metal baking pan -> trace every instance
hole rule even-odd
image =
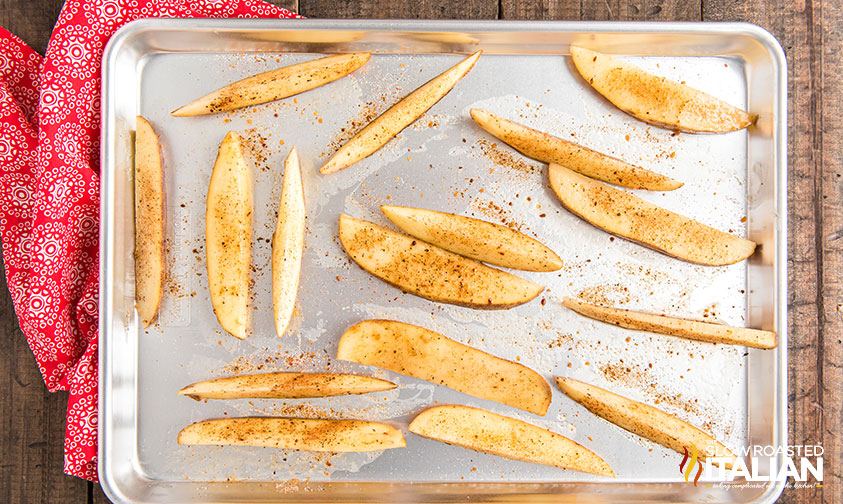
[[[755,488],[686,483],[678,467],[682,457],[598,419],[556,390],[548,415],[538,417],[411,378],[335,360],[336,343],[347,326],[367,318],[391,318],[420,325],[533,368],[546,377],[573,376],[658,406],[705,428],[732,448],[786,444],[786,94],[784,56],[773,36],[748,24],[658,23],[255,20],[143,20],[129,24],[113,37],[104,55],[100,328],[100,477],[105,493],[118,502],[444,502],[452,501],[595,502],[772,502],[782,490],[782,482]],[[384,223],[377,206],[388,202],[454,212],[512,225],[550,245],[566,263],[557,274],[523,273],[548,287],[539,300],[509,310],[488,312],[437,304],[402,293],[351,264],[335,238],[339,212]],[[624,158],[686,182],[682,190],[641,196],[716,227],[747,236],[762,245],[751,260],[719,269],[687,264],[597,230],[564,210],[547,187],[545,167],[496,142],[469,120],[468,108],[481,107]],[[212,313],[205,275],[203,240],[205,195],[217,145],[229,129],[248,137],[255,158],[254,313],[251,336],[242,342],[222,333]],[[571,42],[627,57],[658,73],[681,80],[760,115],[758,125],[746,131],[723,135],[674,135],[621,114],[579,80],[566,55]],[[406,423],[417,411],[436,402],[472,404],[526,420],[569,436],[604,457],[619,476],[615,480],[508,460],[426,440],[406,432]],[[176,433],[192,421],[223,416],[278,415],[385,420],[405,429],[408,448],[372,454],[317,455],[268,449],[176,445]],[[160,134],[166,175],[168,279],[158,324],[143,331],[133,309],[132,140],[136,113],[146,116]],[[254,73],[331,52],[372,51],[372,61],[350,76],[296,97],[231,113],[197,118],[170,118],[169,111],[221,85]],[[193,381],[236,373],[290,369],[364,372],[396,381],[398,389],[368,396],[292,401],[255,400],[192,402],[175,392]],[[308,221],[302,285],[291,333],[278,339],[271,323],[269,254],[282,162],[292,145],[302,157]],[[479,48],[485,52],[473,70],[437,105],[375,155],[337,174],[321,177],[315,169],[357,128],[400,97]],[[558,303],[565,294],[635,308],[779,331],[779,349],[766,351],[699,343],[620,329],[580,317]]]

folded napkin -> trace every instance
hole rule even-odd
[[[64,471],[71,475],[97,481],[98,293],[98,264],[101,56],[108,39],[122,25],[140,18],[159,17],[290,18],[298,15],[258,0],[67,0],[62,10],[43,58],[16,37],[0,27],[0,236],[7,280],[20,326],[33,352],[49,391],[69,390],[65,445]]]

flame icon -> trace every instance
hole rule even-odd
[[[685,481],[689,482],[690,475],[694,467],[698,465],[698,469],[693,481],[695,488],[703,470],[703,465],[700,461],[698,464],[698,450],[696,446],[692,444],[692,451],[690,455],[690,463],[685,469],[685,465],[689,459],[689,453],[687,447],[683,447],[684,451],[684,455],[683,459],[679,465],[680,473],[683,473]]]

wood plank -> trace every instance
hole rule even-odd
[[[52,394],[47,391],[33,356],[17,323],[4,276],[0,267],[0,336],[3,340],[4,351],[0,353],[0,425],[3,433],[3,440],[0,444],[0,502],[13,502],[73,503],[88,502],[88,483],[83,480],[63,475],[63,451],[67,394],[63,392]]]
[[[588,1],[584,2],[567,0],[501,0],[501,19],[535,19],[558,20],[619,20],[642,21],[697,21],[701,20],[702,4],[701,0],[650,0],[640,1],[608,0]]]
[[[843,382],[841,340],[843,321],[841,310],[843,263],[841,259],[843,219],[840,151],[843,141],[840,116],[843,61],[839,49],[839,27],[843,21],[841,8],[822,3],[752,0],[737,2],[730,0],[707,0],[703,14],[705,20],[753,22],[766,28],[778,38],[785,50],[789,64],[789,198],[789,272],[788,276],[789,292],[789,444],[822,444],[825,451],[824,487],[786,490],[781,503],[838,503],[843,490],[840,477],[841,443],[841,386]]]
[[[377,0],[359,1],[331,0],[299,0],[299,13],[305,16],[313,18],[400,19],[496,19],[498,15],[498,0],[464,0],[460,1],[448,0]]]
[[[0,25],[19,37],[37,52],[44,54],[51,33],[63,4],[63,0],[40,0],[29,2],[17,0],[0,0]]]

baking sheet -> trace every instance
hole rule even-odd
[[[545,165],[524,157],[478,128],[468,115],[469,108],[481,108],[684,181],[686,186],[674,192],[633,191],[642,198],[724,230],[746,237],[751,204],[770,189],[751,175],[747,131],[718,135],[679,135],[635,121],[606,102],[579,78],[567,57],[557,54],[486,54],[443,100],[374,155],[339,173],[323,177],[316,170],[346,139],[396,100],[465,57],[457,54],[375,54],[365,66],[348,77],[293,98],[223,114],[193,118],[172,118],[168,112],[215,88],[248,75],[319,56],[309,54],[308,53],[152,52],[139,60],[136,106],[161,136],[165,175],[169,274],[158,322],[146,331],[131,323],[137,343],[135,470],[153,482],[265,481],[509,482],[604,482],[606,478],[495,457],[423,439],[406,431],[406,423],[426,405],[456,403],[482,407],[562,433],[596,452],[612,466],[619,482],[683,482],[678,454],[600,420],[553,387],[553,401],[545,418],[384,370],[335,360],[337,342],[345,329],[362,319],[387,318],[420,325],[490,353],[523,363],[551,381],[556,375],[573,377],[651,404],[699,426],[734,450],[749,444],[749,354],[745,348],[700,343],[617,328],[585,318],[559,305],[563,296],[578,296],[586,301],[746,326],[751,303],[747,261],[718,269],[684,263],[598,230],[563,209],[547,185]],[[342,212],[392,227],[377,208],[383,204],[415,206],[467,215],[511,226],[549,245],[565,262],[555,273],[515,272],[548,288],[534,301],[506,311],[482,311],[434,303],[403,293],[368,274],[348,259],[337,240],[337,216]],[[252,320],[250,337],[242,342],[224,333],[215,320],[209,298],[203,249],[205,196],[218,144],[229,129],[246,137],[255,165]],[[267,415],[383,420],[403,428],[408,448],[363,454],[324,454],[246,447],[179,446],[174,441],[181,427],[206,418]],[[186,384],[215,377],[277,370],[355,372],[386,378],[400,385],[397,390],[361,396],[303,400],[245,400],[194,402],[175,393]],[[294,145],[301,157],[307,210],[304,264],[296,311],[288,334],[278,339],[272,323],[270,249],[284,158]],[[747,107],[748,73],[743,56],[717,57],[627,57],[647,70],[693,85],[739,107]],[[131,295],[134,279],[127,273],[120,291]]]

